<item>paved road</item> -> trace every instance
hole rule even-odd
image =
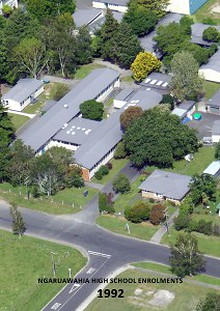
[[[58,216],[54,216],[22,208],[21,210],[27,227],[27,233],[38,237],[50,240],[54,240],[60,243],[68,243],[74,246],[80,247],[87,251],[90,259],[89,264],[81,273],[86,276],[90,268],[94,268],[92,277],[108,277],[112,272],[128,263],[139,261],[154,261],[160,263],[168,264],[169,252],[168,248],[160,245],[128,238],[116,235],[102,229],[93,224],[86,224],[72,219],[68,219]],[[68,285],[44,310],[49,311],[57,303],[59,304],[56,310],[68,311],[75,310],[82,304],[93,291],[97,289],[97,284],[94,283],[90,284],[86,284],[71,292],[71,284]],[[11,219],[9,213],[8,205],[4,202],[0,202],[0,227],[5,228],[11,228]],[[207,258],[207,274],[220,277],[220,261],[213,258]],[[106,257],[94,255],[94,252],[110,255]],[[93,255],[88,252],[92,251]],[[81,311],[84,309],[78,309]]]

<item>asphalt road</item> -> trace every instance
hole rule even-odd
[[[54,216],[26,209],[21,209],[27,228],[27,233],[40,238],[55,240],[61,243],[68,243],[83,248],[87,253],[89,257],[89,263],[80,274],[81,277],[89,276],[95,278],[104,278],[108,276],[117,269],[128,263],[140,261],[152,261],[160,263],[168,264],[169,252],[169,248],[148,242],[128,238],[116,235],[102,229],[93,224],[85,224],[72,218],[72,216]],[[78,310],[82,311],[81,307],[79,307],[98,286],[96,283],[91,283],[72,288],[73,284],[69,284],[59,295],[55,297],[49,305],[42,310],[46,311],[51,310],[73,311]],[[9,209],[6,203],[0,201],[0,227],[5,228],[11,228],[11,218],[9,214]],[[220,260],[208,257],[207,259],[207,268],[206,273],[210,275],[220,277]]]

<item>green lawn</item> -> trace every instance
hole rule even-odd
[[[205,81],[205,97],[207,100],[213,97],[213,96],[220,88],[220,83],[216,83],[207,81]]]
[[[220,23],[220,14],[215,13],[211,12],[213,6],[214,7],[215,5],[219,5],[219,0],[209,0],[208,2],[203,5],[200,9],[196,11],[195,15],[193,16],[196,22],[201,22],[205,19],[204,18],[210,17],[215,20],[219,25]]]
[[[200,251],[206,254],[218,257],[220,257],[220,246],[219,248],[220,242],[220,238],[218,237],[212,236],[208,236],[200,233],[194,232],[193,231],[193,235],[197,238],[198,242],[198,246]],[[177,231],[173,228],[172,227],[169,231],[169,237],[166,233],[163,237],[161,241],[162,244],[169,244],[170,242],[174,243],[179,233],[183,232],[181,231]]]
[[[152,262],[140,262],[132,264],[133,266],[149,270],[169,274],[169,275],[172,274],[170,270],[170,267],[166,265],[154,263]],[[200,275],[199,275],[191,277],[185,277],[190,280],[194,280],[210,284],[220,286],[220,278],[216,278],[202,274]]]
[[[109,172],[109,174],[104,176],[102,179],[103,180],[97,180],[94,176],[91,181],[97,183],[103,184],[103,185],[109,182],[114,176],[120,172],[120,170],[130,161],[127,159],[113,159],[109,162],[112,164],[112,168]]]
[[[92,64],[87,64],[82,66],[78,69],[77,70],[74,76],[75,79],[83,79],[90,73],[95,69],[99,68],[103,68],[104,66],[98,64],[90,63]]]
[[[203,172],[207,167],[214,159],[215,148],[211,147],[206,147],[206,146],[199,148],[199,150],[194,154],[194,158],[190,163],[185,160],[175,161],[173,167],[173,169],[169,169],[169,171],[188,175],[192,176],[193,175],[197,173],[199,174]]]
[[[64,214],[75,213],[80,211],[80,207],[83,207],[87,202],[91,200],[93,196],[97,194],[97,190],[89,188],[89,192],[88,196],[84,199],[83,193],[86,188],[84,187],[80,189],[75,188],[67,189],[60,191],[55,195],[50,197],[49,198],[45,196],[41,198],[31,198],[28,202],[25,196],[26,196],[25,187],[21,188],[21,196],[19,193],[19,188],[14,188],[7,183],[0,183],[0,196],[4,199],[9,202],[13,202],[19,206],[20,206],[53,214]],[[9,189],[11,190],[9,193]]]
[[[130,231],[130,235],[128,232],[125,227],[127,221],[125,218],[117,216],[105,215],[104,216],[100,216],[96,219],[96,223],[102,227],[107,229],[113,232],[128,236],[130,236],[138,238],[145,240],[150,240],[151,238],[158,229],[159,227],[151,225],[152,224],[145,222],[147,223],[136,224],[129,222]]]
[[[52,265],[51,252],[55,253],[54,258],[56,265],[57,277],[68,277],[68,268],[71,268],[73,277],[85,264],[87,260],[76,250],[72,248],[49,242],[24,236],[20,239],[11,233],[3,231],[0,231],[0,254],[1,258],[0,273],[1,277],[0,282],[0,302],[1,300],[0,310],[9,311],[35,311],[40,310],[61,289],[64,284],[37,284],[38,278],[44,277],[52,277]]]
[[[25,116],[20,115],[11,113],[9,113],[9,117],[10,116],[15,129],[16,130],[23,126],[30,118]]]
[[[149,283],[145,284],[137,282],[139,278],[154,278],[159,276],[152,273],[130,269],[117,276],[117,278],[121,278],[134,279],[137,283],[116,283],[108,285],[107,288],[112,289],[124,289],[124,299],[115,298],[115,299],[107,298],[109,299],[99,299],[97,298],[84,310],[89,311],[103,311],[101,310],[110,311],[119,311],[123,310],[130,311],[154,311],[158,310],[169,311],[186,311],[191,310],[198,303],[199,299],[204,297],[208,292],[215,290],[186,282],[180,283],[161,284]],[[159,290],[167,290],[173,293],[175,297],[171,303],[166,306],[164,304],[162,308],[156,308],[152,306],[149,302],[153,297],[153,295]],[[142,289],[143,291],[139,295],[135,294],[135,289]],[[161,277],[165,277],[162,274]]]
[[[131,76],[124,76],[126,77],[122,77],[121,80],[122,82],[133,83],[134,81],[133,77]]]

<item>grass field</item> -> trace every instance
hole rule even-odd
[[[44,277],[53,277],[52,272],[52,265],[51,252],[55,253],[54,258],[56,265],[57,277],[68,277],[68,268],[71,268],[73,277],[86,263],[86,259],[77,251],[72,248],[24,236],[20,239],[11,233],[3,231],[0,231],[0,254],[1,258],[0,273],[1,277],[0,282],[0,302],[1,300],[0,310],[9,311],[38,311],[62,288],[63,284],[38,284],[37,282],[38,278]]]
[[[220,14],[214,13],[211,11],[213,7],[220,4],[219,0],[209,0],[208,2],[203,5],[200,9],[196,11],[195,15],[193,16],[196,22],[201,22],[205,19],[204,18],[210,17],[216,21],[218,25],[219,23],[220,25]]]
[[[220,89],[220,83],[216,83],[207,81],[205,81],[205,98],[208,99],[212,98],[215,93]]]
[[[96,298],[86,309],[86,311],[103,311],[101,310],[110,311],[154,311],[158,310],[169,311],[187,311],[191,310],[198,303],[199,299],[205,296],[208,292],[213,291],[212,289],[193,284],[186,282],[181,283],[160,284],[147,283],[149,284],[133,283],[111,284],[106,288],[113,289],[120,289],[120,288],[124,290],[124,299],[115,298],[115,299],[107,298],[109,299],[100,299]],[[152,306],[149,302],[153,297],[153,295],[159,290],[167,290],[173,293],[175,298],[171,303],[166,306],[163,304],[162,308],[156,308]],[[132,278],[138,282],[138,278],[150,278],[161,277],[152,273],[142,271],[132,270],[128,270],[116,277],[121,278]],[[135,289],[140,289],[143,291],[139,295],[135,294]]]
[[[92,179],[92,182],[103,184],[103,185],[107,183],[113,178],[114,178],[116,174],[120,172],[120,170],[130,161],[127,159],[113,159],[109,162],[112,164],[112,168],[113,169],[109,170],[109,174],[104,176],[101,180],[97,180],[94,176]]]
[[[82,66],[78,69],[77,70],[74,76],[75,79],[83,79],[90,73],[95,69],[100,68],[101,68],[105,67],[98,64],[96,64],[90,63],[92,64],[87,64]]]
[[[149,270],[163,273],[170,274],[168,275],[172,274],[169,266],[155,263],[151,262],[140,262],[132,264],[133,266]],[[199,275],[191,277],[186,277],[186,279],[193,280],[210,284],[220,286],[220,278],[217,278],[209,276],[202,274]]]
[[[13,188],[10,184],[6,183],[0,183],[0,196],[4,199],[9,202],[13,202],[19,206],[25,207],[36,210],[53,214],[64,214],[75,213],[80,210],[80,206],[83,207],[86,203],[92,199],[92,198],[98,191],[89,187],[89,193],[87,197],[84,197],[83,194],[86,188],[84,187],[80,189],[75,188],[67,189],[60,191],[55,195],[50,197],[49,198],[45,196],[41,198],[35,198],[37,199],[31,198],[28,202],[26,197],[25,188],[21,188],[21,196],[18,188]],[[11,192],[8,192],[10,188]]]
[[[9,115],[11,118],[13,125],[15,129],[16,130],[23,126],[30,118],[25,116],[20,115],[11,113],[9,113]]]
[[[212,236],[208,236],[200,233],[194,232],[193,231],[193,235],[197,238],[198,242],[198,246],[200,251],[206,254],[218,257],[220,257],[220,246],[219,248],[220,242],[220,238],[218,237]],[[166,233],[163,237],[161,241],[162,244],[168,244],[171,242],[175,242],[175,241],[177,237],[182,231],[179,231],[179,232],[172,228],[169,231],[169,237]]]
[[[96,219],[96,223],[102,227],[111,231],[117,233],[128,236],[139,238],[145,240],[150,240],[151,238],[158,229],[159,227],[146,222],[144,224],[144,222],[140,224],[136,224],[129,222],[130,233],[130,235],[126,229],[125,224],[126,226],[127,221],[125,218],[117,216],[106,215],[104,216],[100,216]]]

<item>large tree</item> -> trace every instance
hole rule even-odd
[[[196,205],[200,203],[206,204],[208,200],[215,201],[216,197],[216,193],[217,185],[216,181],[211,175],[207,174],[203,174],[199,175],[197,174],[192,177],[191,185],[190,183],[191,195],[192,203]]]
[[[145,8],[150,11],[157,15],[159,19],[161,17],[165,14],[165,11],[170,1],[171,0],[130,0],[129,5],[130,6],[139,6]]]
[[[132,62],[131,68],[133,75],[134,79],[139,82],[146,78],[148,74],[154,70],[159,70],[161,63],[157,58],[156,56],[149,52],[140,52],[136,57],[133,63]]]
[[[195,237],[189,234],[180,234],[178,237],[176,242],[170,246],[170,250],[171,254],[170,259],[171,271],[179,277],[184,277],[188,275],[196,275],[200,273],[205,271],[205,263],[203,255],[199,252],[198,247],[198,243]]]
[[[178,99],[182,100],[186,99],[191,100],[195,100],[201,96],[204,92],[204,83],[202,79],[198,74],[199,66],[193,56],[189,52],[181,51],[183,52],[176,53],[171,63],[172,79],[171,78],[170,88],[173,95]]]
[[[142,166],[146,163],[158,165],[164,167],[172,165],[174,159],[180,159],[188,153],[194,152],[198,149],[198,144],[195,131],[185,125],[181,124],[180,119],[166,111],[161,111],[158,109],[150,109],[152,110],[145,111],[143,115],[132,123],[126,131],[123,138],[124,143],[127,150],[130,155],[130,158],[133,163],[138,166]]]
[[[128,107],[120,116],[120,122],[122,130],[124,131],[129,127],[132,122],[138,118],[143,115],[143,111],[141,107]]]
[[[76,37],[76,60],[77,64],[81,65],[90,63],[92,60],[92,54],[91,37],[87,28],[85,27],[81,27],[77,36]]]
[[[157,17],[155,13],[144,8],[139,6],[130,6],[128,10],[125,14],[123,18],[123,20],[129,24],[133,31],[137,36],[143,36],[150,32],[154,29],[155,26],[157,21]]]

